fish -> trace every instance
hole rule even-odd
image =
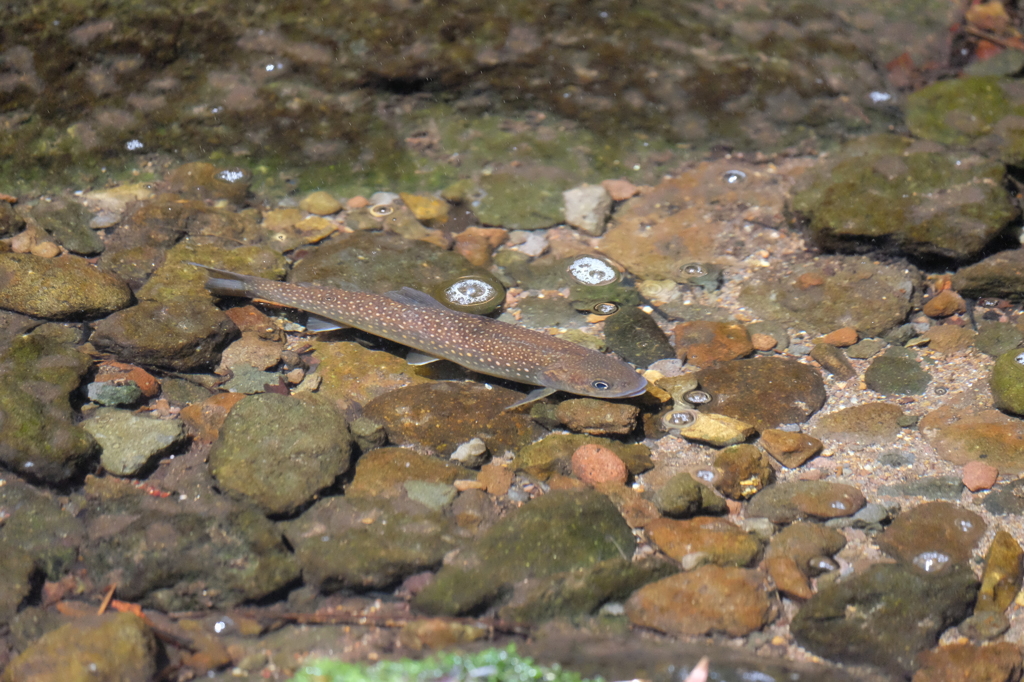
[[[483,316],[451,310],[428,294],[408,287],[382,294],[307,284],[285,283],[188,262],[208,272],[206,288],[216,295],[253,298],[305,311],[311,315],[306,328],[315,331],[352,327],[412,348],[406,359],[411,365],[424,365],[443,358],[476,372],[538,387],[508,409],[544,398],[558,391],[589,397],[611,399],[641,396],[647,389],[647,381],[629,364],[614,357],[544,333]]]

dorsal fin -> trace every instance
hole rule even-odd
[[[405,304],[436,308],[447,309],[444,305],[428,294],[424,292],[407,287],[404,287],[396,291],[387,292],[383,295],[394,301]]]

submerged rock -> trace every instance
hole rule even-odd
[[[949,570],[957,564],[966,564],[974,549],[986,531],[986,524],[980,516],[955,504],[942,501],[924,503],[898,515],[893,522],[876,540],[881,549],[907,566],[925,573],[936,573]]]
[[[497,523],[475,542],[461,552],[454,562],[443,567],[434,581],[414,598],[413,605],[419,610],[432,614],[456,615],[476,610],[495,601],[512,584],[530,577],[541,577],[594,565],[607,559],[632,556],[636,542],[629,527],[606,495],[590,490],[553,491],[522,506]]]
[[[790,326],[816,333],[827,333],[841,327],[852,326],[864,337],[879,337],[905,321],[911,309],[911,298],[920,280],[920,273],[912,266],[899,263],[883,264],[861,256],[837,256],[823,256],[791,273],[780,274],[772,266],[757,273],[741,286],[738,301],[763,319],[783,321]]]
[[[715,633],[724,633],[733,637],[743,636],[761,628],[771,620],[773,613],[772,605],[764,584],[765,576],[759,571],[733,567],[703,566],[692,571],[677,574],[646,585],[633,594],[625,604],[627,616],[632,624],[680,636],[697,636]]]
[[[409,575],[438,566],[446,554],[458,546],[460,539],[452,521],[440,512],[408,499],[347,496],[322,499],[296,519],[278,524],[295,550],[306,583],[322,591],[381,589],[393,585]]]
[[[121,599],[141,602],[166,612],[204,608],[230,608],[246,601],[258,600],[281,589],[299,577],[299,567],[294,556],[287,550],[276,527],[253,507],[229,503],[199,511],[191,511],[174,498],[158,499],[130,497],[90,505],[86,520],[90,540],[82,546],[81,555],[90,575],[97,581],[116,582]]]
[[[102,272],[88,263],[85,259],[72,256],[61,256],[50,259],[27,254],[0,253],[0,307],[24,314],[50,319],[90,318],[103,316],[127,307],[132,302],[132,293],[126,284],[116,276]]]
[[[1015,415],[1024,415],[1024,350],[1015,349],[1001,355],[993,365],[990,380],[990,384],[993,400],[997,408]]]
[[[826,394],[820,372],[810,366],[788,358],[758,357],[757,358],[733,360],[699,372],[697,377],[701,387],[714,398],[699,408],[701,412],[718,413],[752,424],[759,430],[773,428],[782,424],[803,423],[824,404]]]
[[[98,445],[91,435],[76,423],[70,402],[70,396],[91,364],[91,359],[68,343],[63,330],[55,329],[52,336],[43,327],[30,334],[17,338],[0,357],[0,461],[8,468],[23,475],[55,484],[63,483],[76,476],[98,451]]]
[[[292,512],[306,503],[348,469],[351,450],[351,439],[345,419],[327,400],[306,393],[297,398],[270,393],[244,398],[232,408],[219,432],[219,437],[209,454],[210,471],[225,492],[246,498],[271,515]]]
[[[812,238],[822,248],[853,252],[878,251],[922,257],[940,257],[963,260],[976,256],[1018,213],[1002,185],[1006,170],[1003,164],[961,152],[949,152],[892,134],[858,139],[801,179],[803,186],[795,190],[790,203],[791,210],[808,220]]]
[[[83,616],[46,633],[27,648],[10,663],[4,675],[5,682],[32,680],[40,682],[58,682],[72,680],[102,679],[123,682],[146,682],[156,675],[158,663],[158,647],[155,636],[142,617],[131,613],[108,613],[101,615]]]
[[[135,476],[157,458],[179,445],[185,438],[183,424],[178,420],[164,420],[135,415],[130,411],[111,408],[102,408],[81,425],[99,442],[101,450],[100,462],[105,469],[116,476]]]
[[[972,571],[962,564],[938,575],[923,575],[907,567],[894,564],[875,564],[863,572],[824,588],[804,605],[793,619],[790,628],[798,643],[813,652],[824,657],[855,664],[871,663],[898,675],[908,676],[916,666],[915,658],[918,653],[934,646],[943,630],[959,622],[969,614],[977,593],[978,583]]]

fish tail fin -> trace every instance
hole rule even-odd
[[[254,285],[257,278],[207,266],[192,262],[187,262],[187,264],[205,269],[209,275],[205,285],[210,292],[218,296],[251,297],[255,295]]]

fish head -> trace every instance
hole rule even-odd
[[[610,356],[595,352],[584,357],[566,359],[540,373],[538,380],[542,386],[582,396],[608,399],[640,396],[647,391],[647,380],[629,365]]]

